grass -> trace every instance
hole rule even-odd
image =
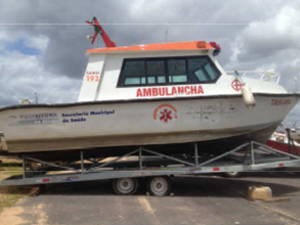
[[[4,208],[13,206],[18,200],[25,196],[30,192],[31,188],[27,187],[0,187],[0,212],[2,212]],[[1,159],[0,166],[0,180],[2,180],[14,175],[20,175],[22,172],[21,162],[15,159],[10,159],[2,158],[1,156],[0,161]]]

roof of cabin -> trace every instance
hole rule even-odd
[[[144,45],[126,46],[100,48],[96,48],[88,49],[87,52],[88,54],[107,53],[107,54],[132,52],[157,51],[189,51],[210,50],[215,49],[211,42],[199,41],[191,41],[187,42],[176,42],[164,43],[146,44]]]

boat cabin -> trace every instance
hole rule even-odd
[[[189,97],[219,95],[241,95],[245,85],[251,87],[254,92],[276,92],[281,93],[286,91],[279,86],[263,81],[245,80],[235,76],[227,75],[215,57],[221,50],[220,46],[214,42],[196,41],[138,45],[134,46],[116,46],[102,27],[95,16],[91,21],[87,21],[88,24],[94,27],[94,34],[90,36],[92,45],[95,41],[98,35],[101,35],[106,48],[95,48],[87,50],[88,58],[88,64],[84,76],[78,100],[79,102],[94,101],[125,100],[168,98]],[[250,88],[247,92],[251,93]]]
[[[220,51],[220,48],[215,42],[191,41],[189,42],[182,42],[142,45],[123,47],[110,47],[89,49],[87,52],[89,59],[78,100],[79,102],[88,101],[131,99],[155,98],[193,96],[216,94],[216,90],[223,87],[216,87],[221,77],[225,72],[217,61],[214,56]],[[229,91],[236,93],[233,89]]]
[[[96,48],[87,50],[88,62],[84,76],[78,100],[79,102],[121,100],[151,99],[205,96],[228,95],[241,95],[243,86],[246,85],[251,88],[252,92],[261,93],[269,92],[274,93],[284,93],[286,92],[282,87],[271,82],[267,82],[263,80],[244,78],[243,79],[227,74],[217,60],[215,56],[220,52],[220,46],[214,42],[194,41],[188,42],[180,42],[131,46]]]

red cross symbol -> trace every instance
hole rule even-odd
[[[233,80],[231,84],[232,88],[236,91],[240,91],[244,85],[245,84],[242,84],[238,79],[234,79],[236,80]]]

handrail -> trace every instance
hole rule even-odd
[[[275,71],[271,71],[253,70],[238,70],[239,73],[241,77],[249,77],[254,78],[252,77],[257,76],[257,79],[270,82],[274,82],[274,83],[278,84],[280,80],[280,74],[273,72]],[[227,71],[225,72],[229,75],[235,75],[235,71]]]

